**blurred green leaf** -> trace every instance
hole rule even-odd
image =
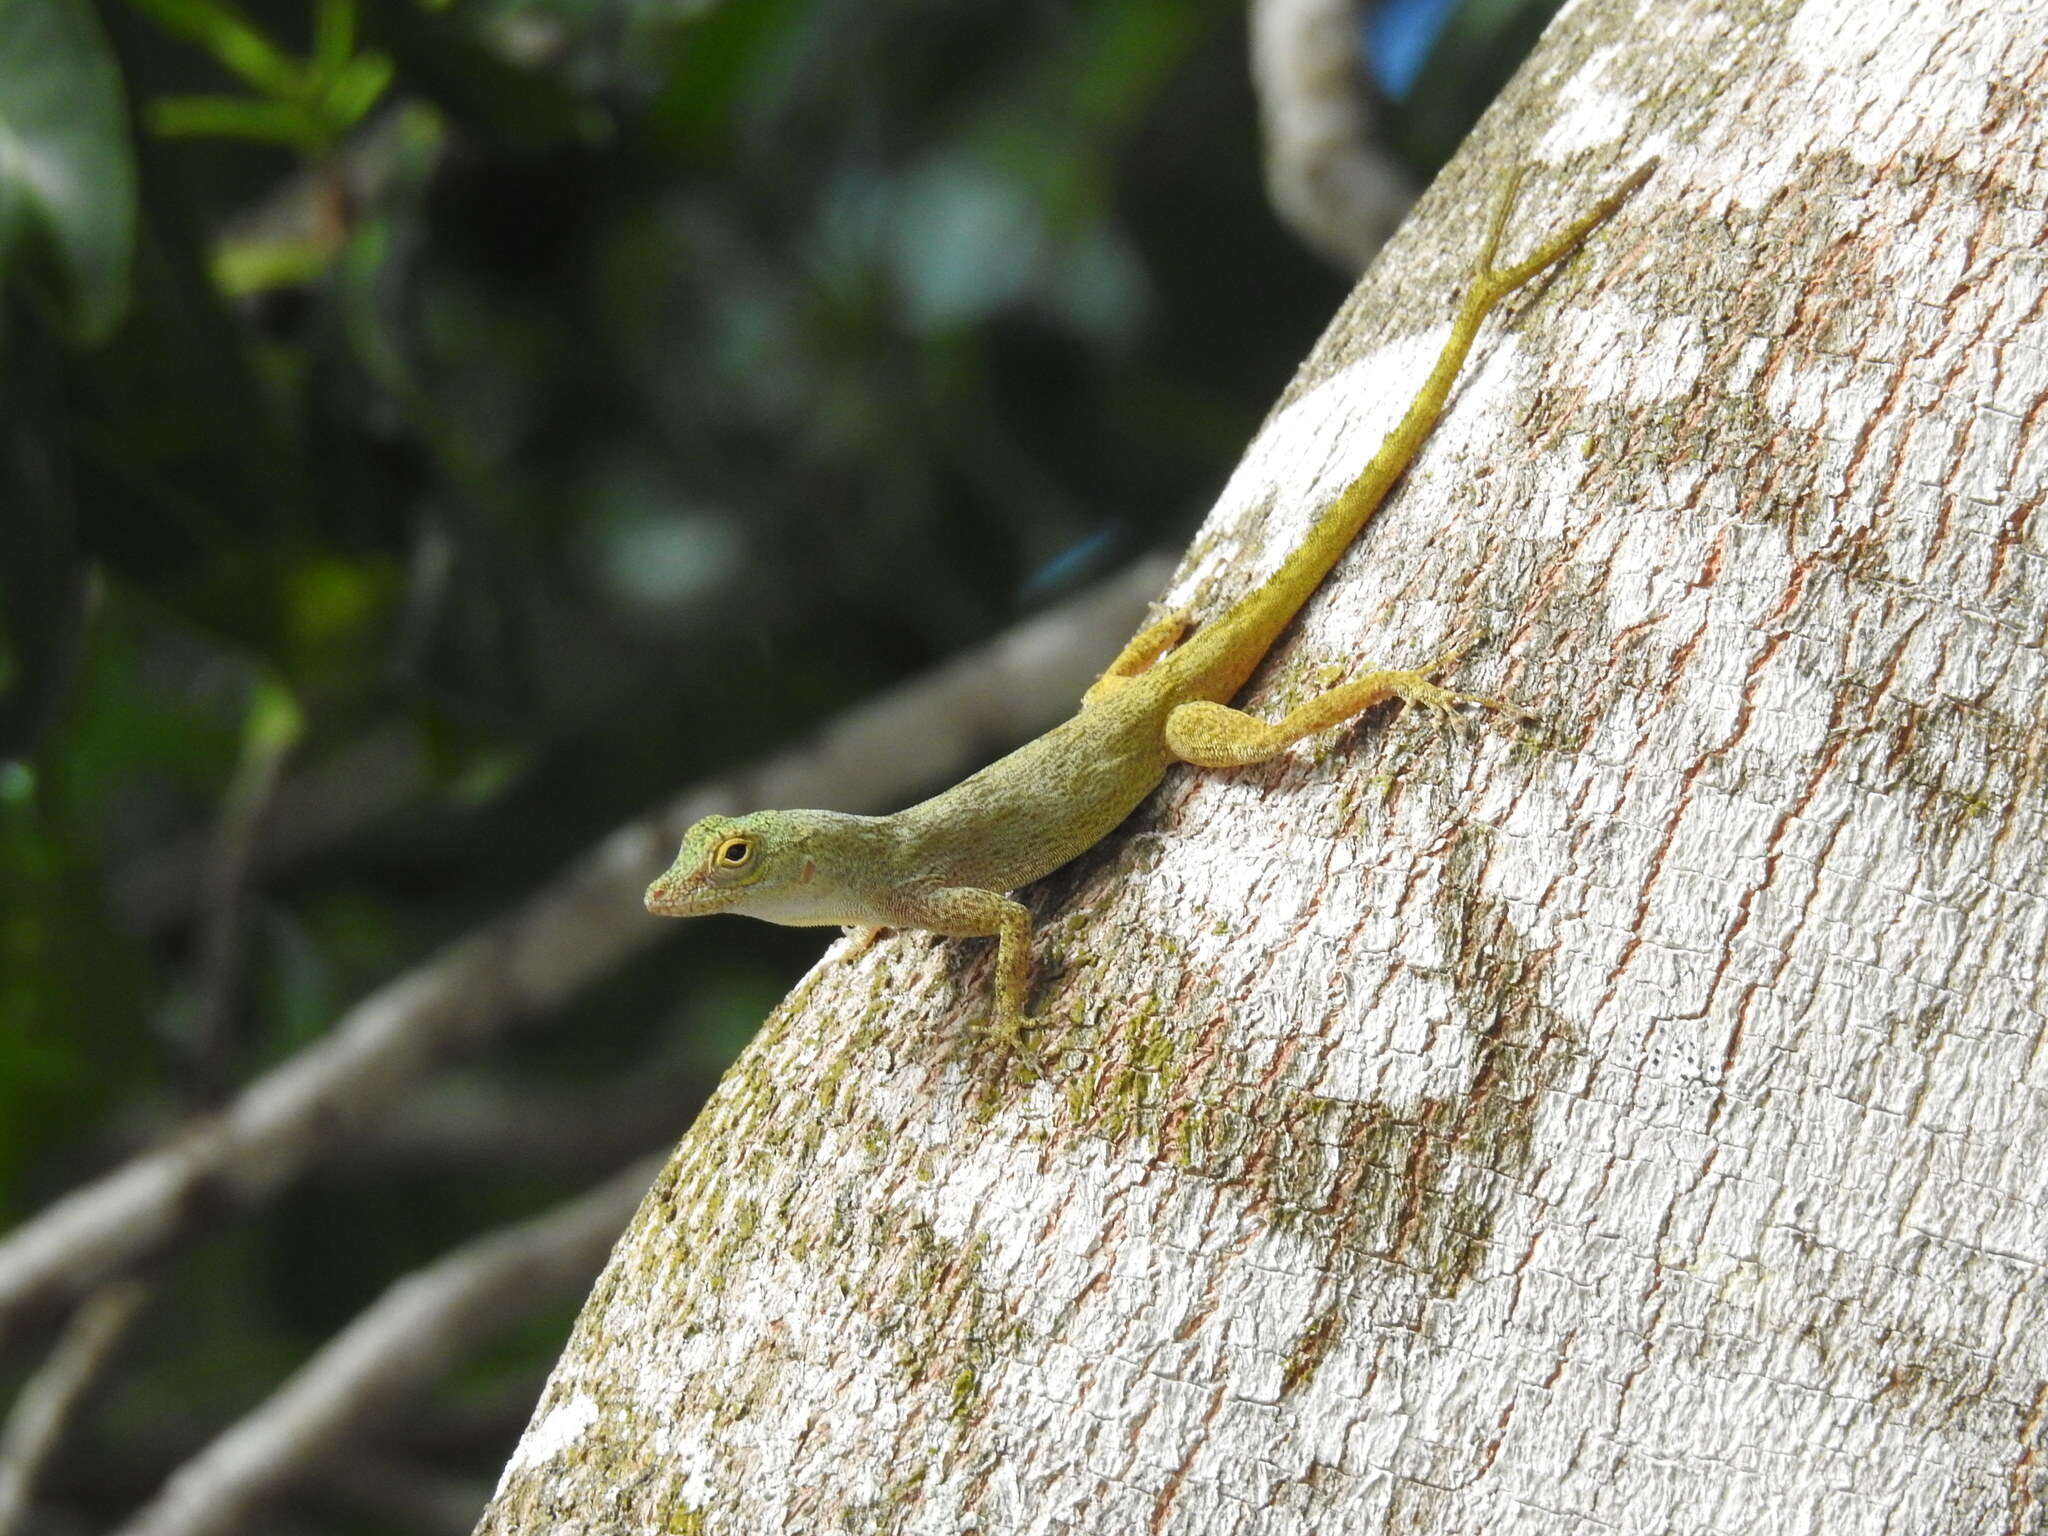
[[[170,31],[198,45],[227,70],[263,92],[281,98],[295,98],[305,93],[305,71],[275,47],[247,20],[220,0],[131,0],[134,5]]]
[[[94,344],[110,334],[125,312],[136,217],[135,171],[128,143],[122,83],[110,47],[87,0],[0,0],[0,279],[19,271],[78,340]]]
[[[165,137],[232,137],[317,150],[332,137],[326,125],[297,101],[214,95],[167,97],[148,104],[151,131]]]
[[[660,132],[674,143],[708,155],[721,148],[728,135],[744,127],[749,92],[756,91],[762,76],[779,68],[789,70],[788,58],[803,40],[805,0],[741,0],[717,6],[676,33],[667,85],[655,109]]]
[[[252,755],[275,756],[293,748],[305,734],[306,719],[298,700],[286,685],[274,677],[263,677],[252,692],[244,727],[246,751]]]
[[[347,65],[355,49],[356,8],[353,0],[318,0],[315,16],[314,50],[311,63],[314,74],[323,79],[333,78]]]
[[[331,242],[315,239],[278,241],[224,241],[215,249],[208,267],[221,292],[232,298],[309,284],[319,278],[334,260],[335,252]]]
[[[361,119],[380,98],[392,80],[394,67],[390,59],[381,53],[365,53],[353,59],[335,75],[323,101],[323,115],[335,133],[343,132]]]

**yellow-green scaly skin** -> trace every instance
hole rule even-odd
[[[1266,724],[1225,706],[1365,524],[1427,439],[1486,315],[1511,293],[1566,256],[1648,177],[1652,162],[1519,264],[1496,270],[1492,261],[1515,192],[1513,181],[1501,200],[1448,341],[1406,414],[1365,469],[1323,514],[1277,572],[1180,645],[1178,617],[1151,626],[1128,645],[1069,720],[932,799],[880,818],[819,811],[766,811],[739,818],[707,817],[689,829],[675,862],[646,892],[648,910],[673,917],[733,911],[784,924],[919,928],[949,936],[999,936],[993,1030],[1012,1040],[1025,1025],[1030,929],[1027,911],[1006,894],[1042,877],[1101,840],[1143,800],[1175,761],[1222,768],[1261,760],[1390,696],[1440,712],[1473,700],[1438,687],[1429,678],[1457,654],[1417,671],[1372,673],[1307,701],[1278,723]]]

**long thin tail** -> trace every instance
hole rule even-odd
[[[1400,422],[1390,431],[1372,460],[1318,518],[1308,534],[1277,571],[1215,623],[1204,627],[1167,661],[1201,674],[1227,656],[1249,655],[1245,675],[1318,586],[1406,471],[1442,414],[1448,395],[1487,316],[1508,296],[1572,252],[1646,181],[1658,163],[1654,158],[1638,168],[1622,184],[1518,264],[1499,270],[1493,263],[1525,171],[1513,171],[1493,213],[1470,285],[1463,297],[1449,337],[1429,375]],[[1214,636],[1205,653],[1204,636]]]

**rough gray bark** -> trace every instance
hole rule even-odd
[[[2048,1047],[2044,1047],[2048,481],[2048,56],[2039,4],[1587,0],[1570,9],[1327,336],[1249,454],[1168,596],[1207,614],[1274,562],[1317,505],[1369,456],[1435,346],[1503,166],[1537,162],[1511,248],[1657,151],[1658,176],[1557,280],[1492,329],[1418,468],[1263,673],[1251,697],[1276,711],[1327,665],[1425,658],[1463,628],[1494,631],[1461,680],[1536,708],[1541,734],[1450,746],[1384,718],[1259,771],[1175,775],[1126,830],[1032,896],[1055,1070],[1027,1088],[961,1041],[988,985],[983,948],[909,935],[818,970],[771,1020],[675,1155],[601,1279],[481,1528],[484,1532],[1794,1532],[2039,1533],[2048,1519]]]

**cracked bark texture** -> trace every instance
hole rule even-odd
[[[485,1532],[1620,1532],[2035,1533],[2048,1529],[2047,791],[2043,787],[2048,577],[2047,27],[2039,4],[1585,0],[1568,11],[1332,327],[1244,460],[1167,596],[1207,615],[1276,562],[1317,506],[1368,458],[1436,347],[1503,167],[1534,162],[1511,251],[1658,152],[1658,175],[1559,277],[1492,327],[1417,468],[1254,682],[1253,707],[1275,712],[1341,668],[1424,659],[1464,629],[1491,633],[1459,679],[1536,709],[1536,732],[1449,745],[1385,715],[1240,774],[1176,772],[1126,829],[1031,895],[1052,1072],[1011,1083],[964,1032],[987,996],[987,947],[907,935],[817,970],[769,1022],[673,1157],[599,1283],[480,1529]]]

